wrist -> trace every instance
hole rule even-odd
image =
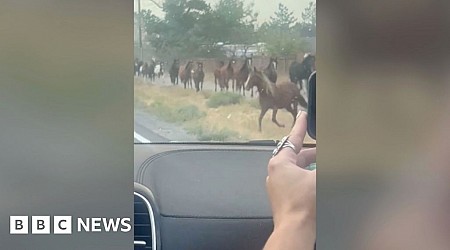
[[[283,220],[275,222],[275,227],[264,249],[266,250],[281,249],[314,249],[314,246],[316,238],[316,225],[315,216],[308,215],[304,214],[305,215],[291,216],[286,216]]]
[[[315,232],[316,228],[316,219],[315,215],[308,213],[301,213],[297,214],[292,214],[281,217],[279,221],[275,222],[274,229],[275,230],[291,230],[296,231],[303,230],[307,229]]]

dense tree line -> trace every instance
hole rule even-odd
[[[315,3],[311,2],[300,17],[296,17],[287,7],[280,3],[270,20],[258,26],[257,21],[258,13],[254,11],[253,4],[246,4],[241,0],[221,0],[213,6],[202,0],[165,0],[161,7],[164,14],[164,18],[158,18],[149,10],[141,11],[143,27],[148,35],[146,39],[154,50],[156,56],[161,58],[186,57],[219,57],[224,55],[219,46],[223,44],[240,44],[249,45],[259,42],[267,43],[268,52],[274,56],[294,56],[300,51],[306,51],[305,37],[315,37],[316,22]]]

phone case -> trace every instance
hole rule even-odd
[[[309,136],[315,140],[316,140],[316,72],[313,72],[310,77],[308,81],[308,106],[307,110],[308,114],[307,121],[307,132]]]

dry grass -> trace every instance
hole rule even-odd
[[[262,123],[262,132],[258,132],[258,118],[261,111],[257,108],[258,104],[255,100],[244,99],[238,104],[224,106],[220,106],[216,108],[208,108],[207,101],[215,93],[208,90],[198,93],[192,90],[186,90],[180,87],[144,84],[138,80],[135,84],[135,106],[146,110],[152,111],[148,108],[155,102],[162,103],[167,108],[174,110],[179,110],[182,106],[195,105],[205,115],[198,119],[190,121],[184,122],[183,125],[188,131],[200,131],[203,135],[208,134],[216,134],[227,133],[224,137],[227,141],[255,140],[262,139],[279,139],[290,132],[293,119],[291,114],[284,110],[279,111],[277,117],[279,122],[287,126],[284,128],[280,128],[271,121],[272,111],[267,112]],[[315,142],[308,135],[304,142]]]

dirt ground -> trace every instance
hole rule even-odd
[[[224,129],[235,132],[237,134],[229,140],[234,141],[263,140],[277,140],[288,134],[290,131],[293,120],[292,115],[285,110],[279,110],[277,118],[280,123],[286,126],[283,128],[278,126],[271,121],[272,114],[271,110],[266,113],[262,122],[262,132],[258,132],[258,119],[260,112],[259,108],[258,97],[250,98],[248,92],[246,97],[238,104],[223,106],[216,108],[209,108],[206,103],[211,95],[215,94],[214,89],[214,82],[209,76],[205,82],[203,91],[197,93],[191,89],[184,89],[183,85],[173,86],[167,76],[154,82],[135,77],[135,101],[141,110],[146,110],[153,102],[157,101],[175,109],[187,105],[196,105],[200,111],[205,113],[206,115],[198,120],[179,125],[186,127],[198,126],[211,131],[220,131]],[[305,139],[305,143],[314,143],[316,142],[307,135]]]

